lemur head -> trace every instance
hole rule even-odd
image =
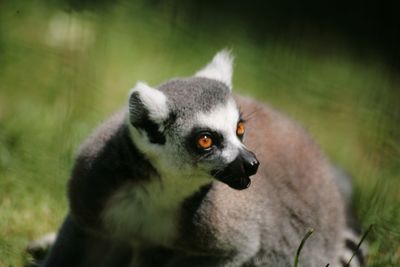
[[[231,94],[232,82],[232,68],[233,58],[228,51],[224,50],[215,55],[212,61],[204,68],[196,73],[193,77],[171,80],[155,88],[141,82],[137,83],[129,96],[129,120],[132,138],[136,145],[152,162],[156,162],[155,166],[160,172],[181,174],[188,179],[198,176],[212,176],[236,189],[246,189],[250,184],[250,176],[256,174],[259,163],[254,154],[246,148],[242,142],[245,135],[245,123],[237,106]]]

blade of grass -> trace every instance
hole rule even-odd
[[[345,266],[345,267],[349,267],[352,260],[359,250],[366,237],[371,230],[373,226],[372,223],[365,232],[361,238],[358,244],[357,245],[356,249],[353,253],[351,257]]]
[[[298,267],[298,263],[300,254],[303,247],[307,239],[314,233],[314,229],[310,228],[312,229],[309,229],[305,236],[303,238],[297,250],[296,255],[294,260],[294,264],[293,267]]]

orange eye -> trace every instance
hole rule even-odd
[[[239,137],[243,136],[245,132],[245,127],[243,122],[239,122],[237,126],[236,133]]]
[[[207,135],[202,135],[198,138],[197,142],[198,146],[202,149],[206,149],[210,148],[213,144],[213,142],[211,136]]]

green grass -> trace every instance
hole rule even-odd
[[[189,76],[209,60],[215,52],[224,47],[232,48],[237,57],[233,84],[237,91],[267,101],[301,122],[312,133],[331,159],[355,177],[355,209],[364,229],[374,225],[368,236],[370,247],[370,266],[400,266],[400,129],[398,125],[400,95],[395,89],[400,85],[378,60],[373,58],[360,60],[351,55],[344,45],[336,46],[308,39],[287,42],[277,39],[262,43],[254,39],[241,24],[232,19],[220,25],[220,21],[201,22],[197,25],[188,25],[185,13],[174,13],[168,1],[152,9],[142,4],[129,5],[125,3],[96,12],[66,13],[60,7],[39,5],[35,2],[21,4],[0,2],[0,266],[21,266],[25,258],[23,251],[29,240],[56,229],[60,224],[67,210],[65,187],[73,161],[74,151],[97,124],[126,103],[126,96],[137,80],[144,80],[154,85],[173,76]]]
[[[308,231],[303,238],[300,243],[297,250],[296,254],[294,258],[294,262],[293,267],[298,267],[299,259],[301,252],[302,249],[305,243],[310,236],[314,233],[314,229],[309,229]]]

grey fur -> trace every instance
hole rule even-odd
[[[172,113],[174,113],[176,117],[182,120],[186,120],[192,117],[196,113],[209,111],[218,104],[224,104],[231,96],[229,88],[221,82],[201,77],[189,77],[191,78],[177,79],[169,81],[158,86],[158,89],[166,94],[169,100],[169,105]]]
[[[278,267],[291,266],[299,243],[309,228],[315,228],[315,233],[307,242],[300,257],[300,267],[339,266],[345,249],[346,215],[346,200],[341,194],[338,183],[337,173],[302,127],[268,106],[248,98],[236,97],[235,101],[245,114],[253,116],[246,123],[247,132],[244,145],[256,154],[261,164],[250,188],[239,192],[214,179],[206,172],[214,165],[229,164],[220,162],[218,157],[200,157],[193,162],[192,152],[185,143],[187,131],[195,127],[195,120],[199,114],[206,114],[218,107],[226,105],[234,100],[227,85],[207,78],[193,77],[169,81],[157,87],[167,98],[169,116],[157,125],[157,129],[165,138],[165,143],[151,142],[148,124],[135,124],[138,117],[149,119],[146,113],[146,107],[136,98],[130,99],[130,104],[140,108],[129,114],[126,109],[118,113],[100,127],[82,147],[77,158],[69,185],[70,211],[55,243],[43,266],[205,266],[209,267],[264,266]],[[158,225],[172,229],[170,233],[160,232],[160,236],[152,236]],[[238,111],[234,110],[232,116],[236,118]],[[147,137],[141,133],[144,129],[148,133]],[[358,266],[354,261],[351,266]]]

